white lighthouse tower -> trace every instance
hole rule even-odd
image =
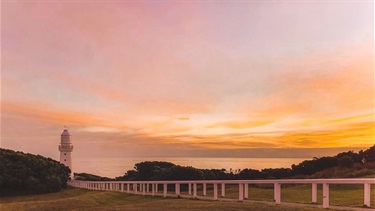
[[[69,167],[71,171],[71,177],[73,174],[72,161],[72,157],[73,145],[71,142],[70,134],[67,128],[64,128],[64,129],[61,135],[61,142],[59,146],[60,156],[60,162],[65,165]],[[73,180],[73,177],[72,178]]]

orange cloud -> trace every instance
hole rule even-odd
[[[176,119],[181,120],[189,120],[191,118],[187,117],[179,117]]]
[[[255,114],[263,117],[284,118],[292,116],[298,116],[302,118],[313,119],[324,119],[328,121],[338,117],[345,113],[349,115],[360,113],[367,113],[374,108],[374,74],[373,53],[362,54],[358,56],[344,60],[338,56],[331,56],[331,58],[323,58],[319,56],[304,58],[300,61],[296,61],[288,66],[284,66],[280,74],[275,74],[270,81],[274,88],[267,94],[251,101],[246,108],[244,106],[241,112],[245,111],[250,116]],[[301,68],[301,71],[295,68]],[[313,62],[309,61],[310,58]]]
[[[20,104],[12,103],[2,102],[2,111],[14,113],[22,116],[22,115],[43,120],[45,121],[62,124],[69,124],[73,126],[98,125],[106,126],[110,127],[116,126],[109,123],[97,116],[88,113],[80,112],[58,111],[52,108],[47,105],[43,105],[29,104],[25,103],[21,105]],[[126,126],[122,124],[121,128],[126,128]]]
[[[272,123],[276,121],[275,119],[260,119],[260,120],[242,121],[230,121],[219,123],[213,125],[207,126],[207,128],[224,127],[230,128],[233,129],[241,129],[252,128],[267,125]]]

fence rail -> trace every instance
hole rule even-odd
[[[161,186],[162,196],[166,197],[169,196],[181,196],[181,185],[188,185],[188,195],[194,198],[198,198],[197,195],[198,185],[202,185],[203,196],[207,196],[207,184],[213,184],[213,195],[212,200],[219,200],[218,193],[219,186],[221,186],[221,197],[225,199],[225,185],[231,185],[235,184],[238,185],[239,195],[238,200],[241,201],[248,199],[249,187],[250,184],[273,184],[274,200],[276,204],[281,204],[281,184],[311,184],[311,203],[317,203],[317,185],[322,183],[323,191],[323,201],[322,208],[329,208],[329,184],[362,184],[364,187],[364,205],[370,207],[371,184],[375,184],[375,178],[354,178],[352,179],[291,179],[269,180],[204,180],[182,181],[89,181],[75,180],[69,181],[69,185],[74,187],[95,190],[117,191],[135,194],[150,195],[154,196],[159,194],[159,186]],[[175,186],[173,194],[168,193],[168,185],[172,184]]]

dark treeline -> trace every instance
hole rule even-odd
[[[103,177],[91,174],[85,173],[74,173],[74,178],[78,180],[93,181],[106,181],[115,180],[107,177]]]
[[[50,158],[48,158],[38,155],[28,154],[0,148],[0,196],[9,196],[31,194],[35,194],[55,192],[67,187],[67,182],[69,178],[70,169],[64,165]]]
[[[346,168],[351,168],[355,165],[364,165],[375,161],[375,145],[364,151],[362,150],[357,153],[352,151],[343,152],[331,157],[326,157],[314,158],[311,160],[306,160],[296,165],[292,164],[291,168],[267,168],[260,170],[250,169],[246,169],[234,171],[227,171],[224,169],[198,169],[190,166],[186,167],[173,164],[169,162],[148,161],[135,164],[134,170],[127,171],[124,176],[115,178],[118,180],[138,180],[142,181],[161,180],[229,180],[252,179],[270,179],[293,178],[305,178],[316,173],[333,167]]]

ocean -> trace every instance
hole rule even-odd
[[[171,162],[177,165],[186,166],[190,166],[202,169],[226,169],[228,172],[231,168],[233,170],[249,168],[260,170],[266,168],[286,168],[291,167],[292,164],[298,164],[304,160],[312,159],[310,158],[229,158],[185,157],[126,157],[122,158],[81,158],[73,159],[73,171],[77,173],[88,173],[106,177],[115,178],[113,177],[123,176],[126,171],[133,170],[135,164],[144,161],[166,161]]]

